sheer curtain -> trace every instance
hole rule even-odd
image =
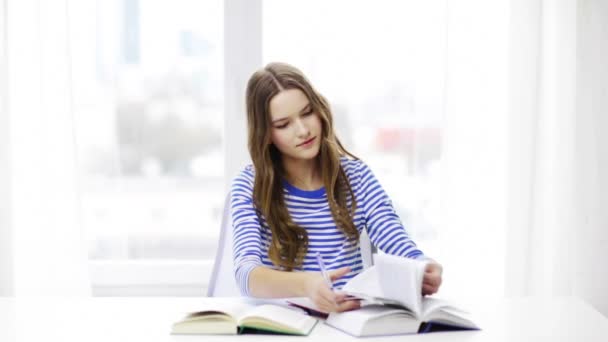
[[[608,101],[605,96],[608,85],[608,67],[605,62],[608,51],[608,6],[603,1],[542,1],[513,0],[491,3],[472,0],[448,4],[448,31],[447,74],[442,192],[442,224],[439,253],[432,255],[439,260],[449,260],[450,267],[445,268],[442,295],[461,301],[477,302],[485,298],[533,296],[576,296],[584,299],[604,313],[608,315],[608,276],[605,271],[608,254],[605,244],[608,239],[608,215],[602,207],[607,202],[608,182],[601,176],[606,173],[608,140],[603,133],[607,126]]]
[[[445,108],[441,189],[441,230],[438,235],[439,249],[430,255],[444,264],[444,283],[441,290],[441,295],[459,302],[470,302],[474,304],[487,298],[498,298],[502,296],[504,287],[504,274],[502,266],[504,258],[504,249],[506,178],[506,137],[507,103],[508,1],[472,1],[448,2],[448,29],[446,103]]]
[[[508,277],[507,295],[572,295],[572,264],[577,235],[569,233],[574,226],[575,199],[574,194],[574,139],[576,80],[576,1],[513,1],[512,25],[513,31],[511,53],[512,62],[510,139],[512,143],[510,170],[510,224],[508,234],[513,248],[507,261]]]
[[[574,131],[575,124],[576,68],[576,1],[513,1],[512,25],[513,31],[511,52],[512,62],[510,139],[512,143],[510,170],[510,222],[508,234],[513,247],[507,261],[507,295],[572,295],[573,257],[577,243],[577,236],[572,230],[575,225],[576,198],[574,194],[575,178]]]
[[[10,158],[8,162],[11,188],[11,217],[8,237],[13,241],[13,279],[4,279],[14,285],[14,295],[19,296],[59,295],[76,296],[85,296],[90,293],[87,272],[85,240],[79,216],[78,184],[72,110],[68,15],[68,0],[43,1],[33,0],[6,1],[8,79],[7,96],[10,100],[7,107],[10,126]]]
[[[608,284],[608,278],[603,271],[608,254],[600,243],[608,238],[605,228],[608,221],[599,208],[606,181],[601,179],[602,144],[605,140],[600,129],[606,108],[605,92],[608,72],[600,56],[592,57],[602,50],[605,57],[607,47],[605,18],[608,12],[601,1],[528,1],[511,1],[510,43],[509,180],[506,274],[506,296],[524,296],[529,295],[552,296],[571,295],[583,297],[607,315],[608,299],[604,290]]]

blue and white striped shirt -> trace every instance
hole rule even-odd
[[[284,181],[285,201],[292,220],[307,231],[309,239],[308,249],[302,266],[295,271],[320,271],[315,258],[316,253],[320,252],[327,269],[332,270],[347,266],[351,267],[351,272],[334,282],[334,287],[339,289],[349,280],[363,270],[361,251],[358,244],[353,246],[335,224],[327,200],[325,188],[309,191],[299,189]],[[366,229],[372,243],[385,253],[412,258],[420,258],[424,256],[407,234],[387,195],[367,165],[361,161],[342,157],[341,162],[356,199],[357,207],[353,221],[359,232]],[[230,197],[233,232],[233,243],[235,276],[242,295],[249,295],[248,281],[250,272],[256,267],[261,266],[277,269],[268,256],[272,233],[263,216],[257,214],[253,200],[254,170],[250,164],[232,182]],[[350,209],[350,200],[346,205]]]

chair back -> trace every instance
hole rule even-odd
[[[207,297],[241,296],[238,288],[234,274],[233,247],[233,231],[230,206],[230,193],[225,198],[221,224],[218,247],[210,280],[207,293]]]
[[[375,246],[373,246],[365,228],[360,235],[360,247],[362,256],[362,260],[364,269],[371,267],[374,263],[374,255],[376,254],[377,250]]]

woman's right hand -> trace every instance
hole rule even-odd
[[[346,300],[346,296],[344,293],[333,291],[325,281],[321,273],[315,272],[310,272],[306,285],[307,297],[312,300],[315,305],[321,310],[325,312],[340,312],[352,310],[360,308],[360,300]],[[336,270],[329,271],[328,274],[332,282],[342,277],[350,272],[350,267],[344,267]]]

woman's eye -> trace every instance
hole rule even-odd
[[[303,116],[309,116],[313,114],[314,112],[311,110],[303,114]]]
[[[275,128],[280,129],[286,128],[288,125],[288,123],[286,123],[284,124],[275,126]]]

